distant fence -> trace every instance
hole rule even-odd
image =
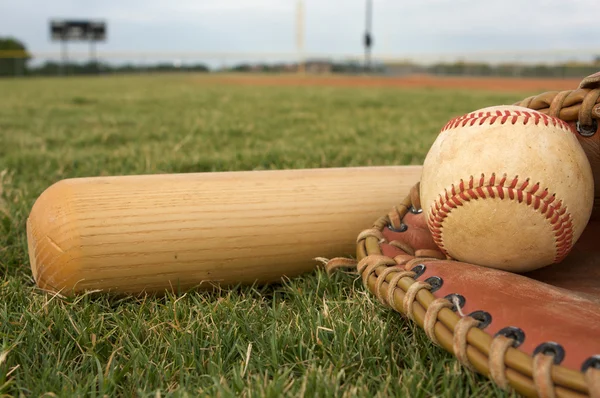
[[[53,75],[72,75],[106,73],[121,73],[159,71],[205,72],[210,71],[264,72],[351,73],[364,73],[364,55],[322,54],[313,53],[299,54],[295,52],[285,53],[278,52],[270,53],[182,52],[96,52],[93,59],[86,51],[53,52],[0,51],[0,76]],[[443,75],[535,77],[553,77],[560,78],[585,76],[600,70],[600,49],[574,49],[562,51],[487,52],[464,54],[414,54],[405,56],[373,54],[371,73],[391,75],[404,75],[418,73]]]
[[[388,75],[405,75],[422,73],[435,75],[450,76],[496,77],[526,77],[549,78],[581,78],[600,71],[600,63],[568,63],[555,65],[545,64],[528,65],[520,64],[508,64],[494,65],[479,63],[456,62],[452,63],[440,63],[429,66],[423,66],[415,64],[387,64],[385,69]]]
[[[27,52],[19,50],[7,50],[3,51],[0,51],[0,76],[22,76],[28,73],[27,67],[28,69],[27,63],[31,56]]]

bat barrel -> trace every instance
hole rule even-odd
[[[420,178],[421,166],[385,166],[375,167],[201,173],[77,178],[59,181],[45,190],[34,204],[27,222],[27,234],[30,262],[34,279],[40,288],[69,295],[89,290],[99,290],[120,293],[155,292],[238,284],[274,282],[314,270],[316,257],[330,257],[354,254],[357,235],[400,201]]]

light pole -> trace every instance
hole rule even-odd
[[[304,47],[304,9],[303,0],[298,0],[297,4],[296,17],[296,41],[298,57],[298,73],[305,73]]]
[[[372,0],[366,0],[366,26],[364,39],[365,51],[365,70],[368,71],[371,69],[371,49],[373,41],[371,34],[372,26]]]

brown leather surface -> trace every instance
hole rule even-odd
[[[415,214],[409,212],[403,217],[403,222],[410,226],[406,231],[402,232],[393,231],[388,228],[383,229],[383,234],[388,242],[399,241],[406,242],[414,248],[423,249],[439,250],[433,239],[431,234],[426,224],[423,213]]]
[[[575,292],[585,293],[600,298],[600,221],[593,221],[588,224],[582,236],[576,244],[574,248],[567,258],[562,263],[552,265],[541,269],[523,274],[527,277]],[[598,338],[600,341],[600,334]]]
[[[525,332],[525,340],[520,348],[530,355],[538,345],[549,341],[559,343],[565,350],[565,357],[562,365],[578,371],[583,362],[593,354],[600,354],[600,296],[588,296],[532,279],[523,275],[452,261],[425,261],[426,270],[417,280],[423,281],[435,275],[443,279],[443,286],[432,294],[437,298],[452,294],[460,294],[467,299],[462,311],[466,314],[480,310],[490,313],[492,321],[485,331],[493,335],[503,328],[509,326],[518,327]],[[385,255],[393,257],[402,253],[399,249],[384,243],[381,247]]]
[[[585,152],[592,168],[594,177],[595,194],[594,203],[594,209],[592,215],[592,219],[596,220],[600,219],[600,123],[596,133],[590,137],[585,137],[577,133],[576,134],[578,140]],[[571,122],[570,125],[576,133],[576,122]]]
[[[547,389],[554,390],[560,396],[595,396],[592,390],[597,380],[591,378],[591,372],[581,373],[582,364],[591,357],[600,355],[600,248],[600,222],[590,222],[569,256],[561,263],[524,274],[518,274],[461,262],[417,257],[409,255],[391,241],[410,242],[413,251],[418,253],[420,247],[429,247],[428,231],[423,228],[423,213],[416,215],[409,212],[401,219],[406,228],[405,232],[390,231],[385,225],[381,229],[382,238],[376,248],[365,241],[359,241],[358,259],[362,261],[379,252],[386,258],[394,259],[398,265],[391,268],[410,270],[417,264],[425,264],[425,273],[414,278],[417,283],[423,283],[433,275],[443,280],[440,290],[428,292],[437,300],[442,300],[450,294],[461,294],[465,299],[465,304],[457,314],[465,321],[473,311],[485,311],[491,315],[491,323],[480,330],[492,339],[490,343],[496,342],[496,333],[506,327],[517,327],[523,331],[525,338],[517,350],[530,358],[528,362],[524,359],[507,358],[501,370],[496,369],[494,381],[499,384],[507,376],[511,386],[524,396],[538,396]],[[540,364],[552,358],[533,355],[539,345],[548,342],[557,343],[564,351],[564,357],[558,365],[551,365],[544,370]],[[488,346],[487,353],[476,366],[478,372],[492,378],[489,372],[500,364],[497,358],[492,360],[492,347]],[[466,358],[446,341],[441,345],[463,363]],[[516,369],[530,369],[531,365],[534,371],[524,379],[512,372]],[[460,332],[458,326],[450,330],[455,340]],[[479,354],[469,350],[469,361],[475,360]],[[536,381],[537,371],[545,382]],[[477,347],[484,343],[469,339]],[[369,289],[374,292],[372,284]]]

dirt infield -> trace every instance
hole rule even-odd
[[[540,78],[512,78],[490,77],[446,77],[427,75],[414,75],[398,77],[373,76],[299,75],[229,75],[215,77],[210,80],[222,84],[269,86],[325,86],[358,87],[437,88],[468,89],[474,89],[500,91],[543,91],[568,90],[577,88],[582,79]]]

